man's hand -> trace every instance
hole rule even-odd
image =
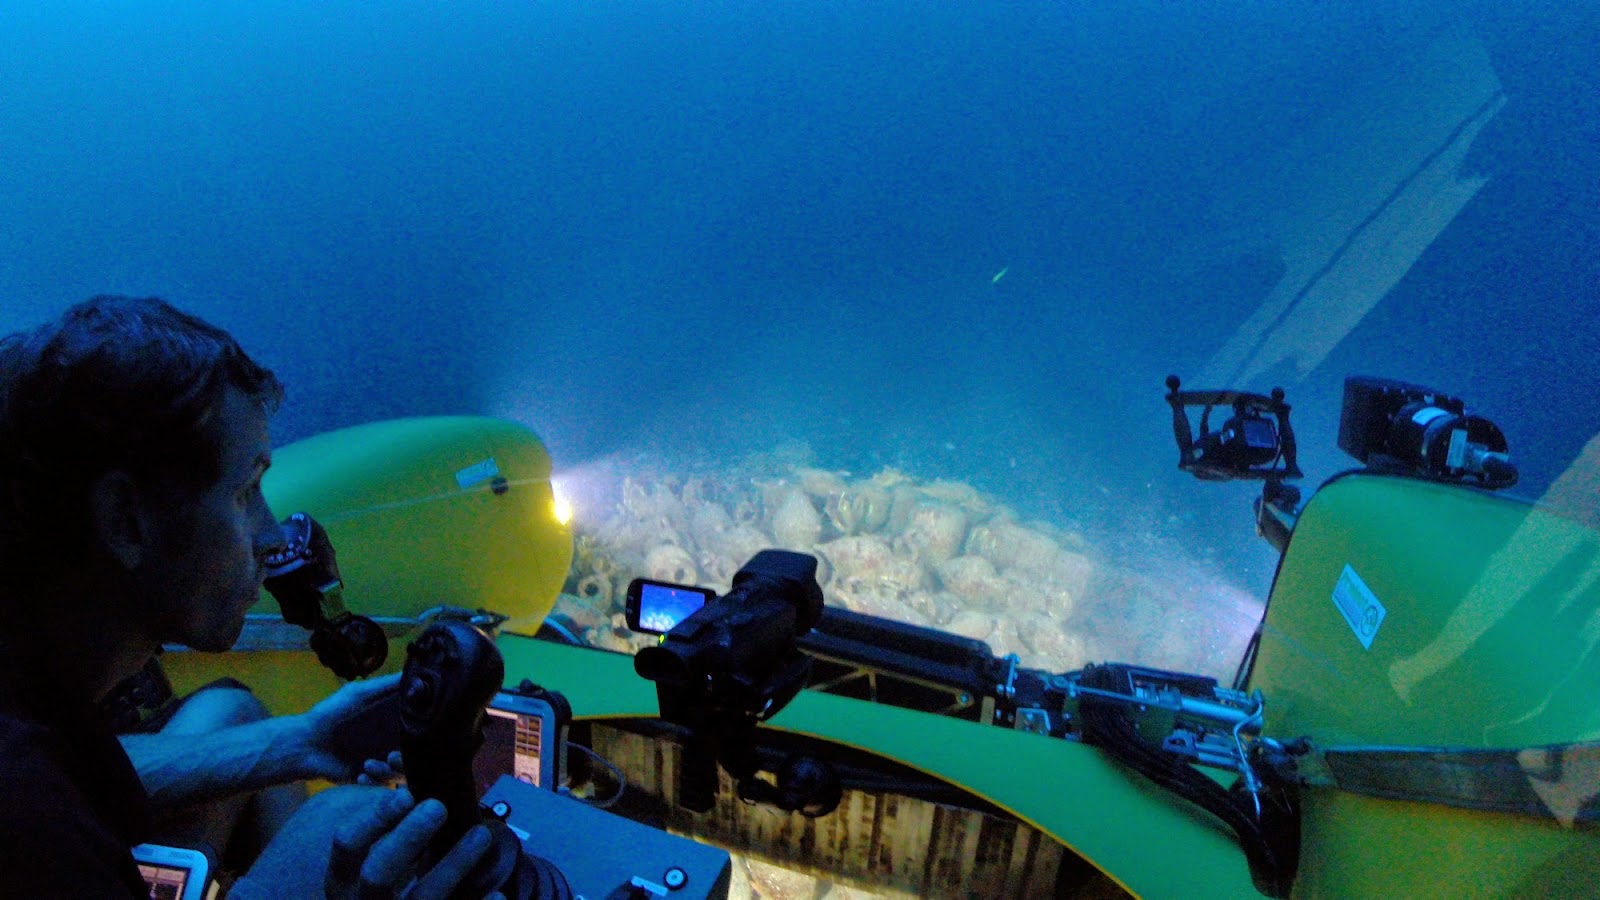
[[[364,763],[361,774],[357,778],[357,784],[371,786],[398,787],[404,779],[404,769],[403,754],[397,750],[389,753],[385,759],[369,759]]]
[[[363,773],[364,764],[368,759],[384,760],[398,747],[402,733],[398,701],[400,674],[348,683],[302,715],[310,774],[335,782],[350,782]]]
[[[419,873],[417,867],[431,840],[448,817],[442,805],[433,799],[417,805],[408,791],[363,787],[338,787],[315,794],[278,833],[246,874],[231,887],[230,900],[274,900],[285,897],[325,897],[335,900],[404,898],[408,900],[443,900],[451,895],[490,849],[490,835],[482,825],[471,829],[430,871]],[[500,894],[492,893],[488,897],[503,900]]]
[[[445,900],[480,860],[491,845],[489,832],[482,826],[474,827],[430,870],[412,885],[417,865],[431,838],[446,821],[446,808],[435,799],[416,805],[406,789],[394,790],[367,814],[344,824],[335,832],[324,888],[328,899],[405,897],[409,900]]]

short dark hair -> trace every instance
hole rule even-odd
[[[70,307],[58,320],[0,339],[0,578],[72,558],[89,544],[88,488],[106,472],[121,469],[183,489],[198,490],[220,478],[220,446],[207,428],[230,384],[261,403],[270,414],[281,403],[283,390],[274,374],[250,358],[230,334],[157,298],[98,296]]]

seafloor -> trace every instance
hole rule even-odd
[[[631,653],[656,639],[627,629],[623,605],[628,582],[638,576],[727,590],[734,573],[759,550],[774,547],[811,553],[818,558],[818,576],[827,604],[984,640],[997,655],[1016,654],[1024,666],[1064,672],[1097,661],[1119,660],[1228,678],[1261,609],[1257,601],[1204,576],[1179,545],[1147,542],[1134,552],[1078,531],[1024,518],[994,497],[962,481],[923,478],[892,468],[861,474],[810,466],[810,455],[780,452],[746,458],[735,465],[680,474],[639,474],[669,471],[661,465],[629,466],[630,475],[612,484],[608,501],[577,520],[576,557],[555,611],[590,645]],[[732,897],[794,899],[911,896],[832,883],[735,853]]]
[[[627,631],[622,601],[628,582],[638,576],[727,590],[733,574],[759,550],[776,547],[816,555],[819,580],[828,604],[986,641],[997,655],[1016,654],[1024,666],[1063,671],[1110,659],[1230,678],[1261,604],[1207,577],[1199,564],[1183,564],[1181,547],[1144,545],[1136,554],[1104,545],[1081,531],[1026,519],[999,500],[963,481],[924,478],[887,467],[867,476],[803,465],[786,454],[766,454],[717,471],[624,477],[607,509],[578,518],[574,565],[554,612],[566,616],[592,645],[630,652],[652,638]]]

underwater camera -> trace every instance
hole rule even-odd
[[[1181,391],[1178,375],[1167,377],[1167,401],[1172,408],[1174,433],[1180,452],[1179,467],[1203,480],[1262,479],[1279,481],[1302,475],[1296,463],[1296,445],[1282,388],[1274,388],[1270,396],[1231,390]],[[1227,407],[1233,414],[1214,432],[1210,426],[1212,412],[1219,407]],[[1192,431],[1187,409],[1192,406],[1202,406],[1198,435]]]
[[[1496,489],[1516,484],[1519,473],[1507,454],[1507,441],[1498,426],[1483,417],[1468,414],[1461,399],[1422,386],[1364,376],[1346,378],[1337,445],[1371,470]],[[1285,551],[1298,514],[1301,491],[1283,482],[1303,475],[1297,464],[1295,440],[1282,388],[1274,388],[1269,396],[1230,390],[1180,391],[1180,379],[1175,374],[1166,379],[1176,441],[1180,452],[1179,468],[1205,480],[1261,479],[1265,486],[1254,504],[1258,534],[1281,552]],[[1212,412],[1220,406],[1231,410],[1231,416],[1214,432],[1209,424]],[[1203,406],[1198,432],[1192,431],[1188,407]]]
[[[809,555],[776,550],[760,551],[734,575],[731,590],[718,598],[711,592],[695,592],[698,603],[682,607],[682,620],[651,622],[652,598],[675,587],[675,597],[695,589],[637,580],[629,586],[629,627],[665,634],[659,645],[645,648],[635,656],[636,673],[657,684],[664,718],[682,725],[708,711],[764,720],[779,711],[805,680],[786,677],[800,655],[795,640],[813,628],[822,615],[823,597],[815,576],[817,560]]]
[[[1467,413],[1462,399],[1420,386],[1366,376],[1351,376],[1346,379],[1337,446],[1374,470],[1400,472],[1441,481],[1472,482],[1484,488],[1499,489],[1515,485],[1519,472],[1507,454],[1508,444],[1500,428],[1485,418]]]
[[[1174,435],[1180,452],[1179,468],[1207,481],[1254,479],[1264,481],[1262,495],[1254,502],[1258,533],[1281,552],[1286,546],[1301,497],[1299,489],[1283,482],[1303,476],[1297,464],[1297,448],[1283,389],[1275,387],[1269,396],[1233,390],[1180,391],[1181,382],[1176,374],[1166,378],[1167,400],[1172,410]],[[1210,430],[1211,414],[1218,407],[1227,407],[1232,414],[1217,431]],[[1192,431],[1187,408],[1202,406],[1198,434]]]
[[[350,680],[370,674],[384,665],[388,650],[387,638],[381,627],[372,618],[347,611],[342,600],[343,585],[332,543],[322,525],[305,513],[297,512],[279,524],[283,539],[283,549],[266,557],[267,577],[263,586],[279,604],[285,622],[311,630],[309,643],[321,663],[342,679]]]
[[[718,784],[718,764],[734,779],[740,798],[812,816],[829,813],[838,803],[842,792],[832,769],[805,758],[790,759],[773,784],[759,777],[755,737],[756,725],[781,711],[809,681],[813,659],[799,648],[798,639],[812,630],[822,617],[825,600],[816,578],[817,558],[805,554],[771,549],[760,551],[733,576],[731,589],[720,597],[705,589],[637,579],[628,586],[627,621],[632,629],[661,634],[661,644],[640,650],[633,660],[637,674],[656,684],[661,719],[688,732],[675,790],[679,807],[702,813],[713,808]]]

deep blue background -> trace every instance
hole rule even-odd
[[[291,386],[278,439],[391,416],[472,411],[516,417],[540,431],[563,468],[648,452],[668,460],[713,462],[803,439],[822,465],[962,478],[1054,522],[1162,535],[1219,553],[1253,592],[1264,588],[1271,560],[1248,533],[1248,488],[1195,486],[1176,473],[1161,384],[1166,373],[1198,371],[1282,275],[1271,253],[1221,227],[1212,214],[1239,174],[1347,98],[1349,86],[1397,70],[1433,35],[1459,31],[1484,42],[1508,102],[1472,151],[1472,169],[1492,179],[1389,296],[1309,376],[1286,383],[1303,429],[1302,462],[1315,481],[1344,465],[1331,441],[1343,375],[1360,370],[1458,391],[1507,428],[1535,496],[1600,428],[1594,340],[1600,336],[1596,14],[1582,4],[1381,7],[1375,4],[777,3],[8,3],[0,13],[0,331],[25,326],[95,292],[158,294],[229,327]]]

